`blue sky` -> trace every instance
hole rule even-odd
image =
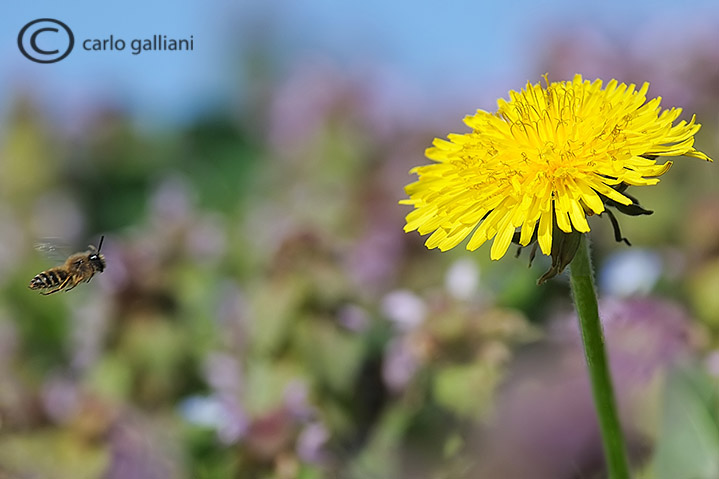
[[[0,112],[5,110],[20,89],[27,92],[54,117],[62,120],[87,104],[101,100],[121,105],[139,118],[159,123],[185,120],[203,109],[224,103],[243,91],[238,71],[243,53],[250,50],[257,38],[271,39],[267,47],[280,66],[278,74],[291,70],[294,64],[308,58],[323,59],[354,72],[366,65],[378,65],[391,70],[423,95],[486,88],[488,99],[506,95],[506,90],[521,88],[527,80],[536,81],[537,58],[546,32],[581,27],[601,29],[621,46],[622,39],[657,19],[674,20],[677,28],[665,34],[680,37],[696,22],[719,21],[719,4],[714,0],[698,0],[682,3],[657,0],[586,2],[519,0],[512,2],[469,1],[421,2],[371,0],[348,2],[325,0],[299,1],[232,1],[226,0],[141,2],[133,0],[120,3],[39,1],[14,3],[0,19]],[[78,41],[88,38],[145,38],[156,34],[180,37],[194,36],[195,51],[182,53],[154,52],[134,56],[126,52],[83,52],[77,44],[73,53],[62,62],[46,65],[31,63],[19,53],[16,42],[19,29],[30,20],[46,16],[63,20],[73,29]],[[493,103],[476,107],[493,108]]]

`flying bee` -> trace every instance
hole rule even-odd
[[[93,245],[89,245],[88,251],[76,253],[69,256],[63,265],[49,269],[38,274],[29,282],[29,289],[40,291],[44,295],[48,295],[63,290],[68,291],[74,288],[81,282],[89,282],[97,271],[103,272],[106,266],[105,258],[100,252],[104,239],[103,235],[97,248]]]

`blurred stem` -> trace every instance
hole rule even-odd
[[[610,479],[629,479],[629,471],[624,438],[618,417],[609,367],[605,350],[603,333],[598,312],[598,306],[594,283],[587,234],[582,234],[578,250],[570,265],[570,280],[579,320],[581,333],[601,435]]]

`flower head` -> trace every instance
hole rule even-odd
[[[400,202],[416,208],[406,216],[405,232],[418,230],[420,234],[432,233],[426,242],[427,247],[449,250],[471,235],[466,248],[473,251],[492,237],[491,259],[502,258],[512,242],[525,246],[536,240],[542,252],[556,259],[552,247],[562,233],[575,235],[590,231],[586,217],[604,212],[607,205],[629,214],[649,214],[625,190],[630,186],[655,185],[673,162],[657,164],[658,156],[690,156],[710,161],[709,156],[693,148],[694,136],[701,126],[693,120],[675,123],[681,112],[681,108],[661,109],[660,97],[647,101],[648,82],[640,88],[611,80],[604,89],[601,79],[590,82],[577,74],[572,81],[527,85],[521,92],[509,91],[509,101],[499,99],[497,114],[479,110],[464,121],[473,131],[463,134],[449,134],[448,140],[436,139],[425,155],[436,163],[413,168],[419,179],[405,188],[409,198]]]

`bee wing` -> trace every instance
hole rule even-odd
[[[69,245],[58,238],[43,238],[43,240],[35,243],[33,248],[43,256],[56,262],[64,262],[66,258],[70,255],[72,251]]]

